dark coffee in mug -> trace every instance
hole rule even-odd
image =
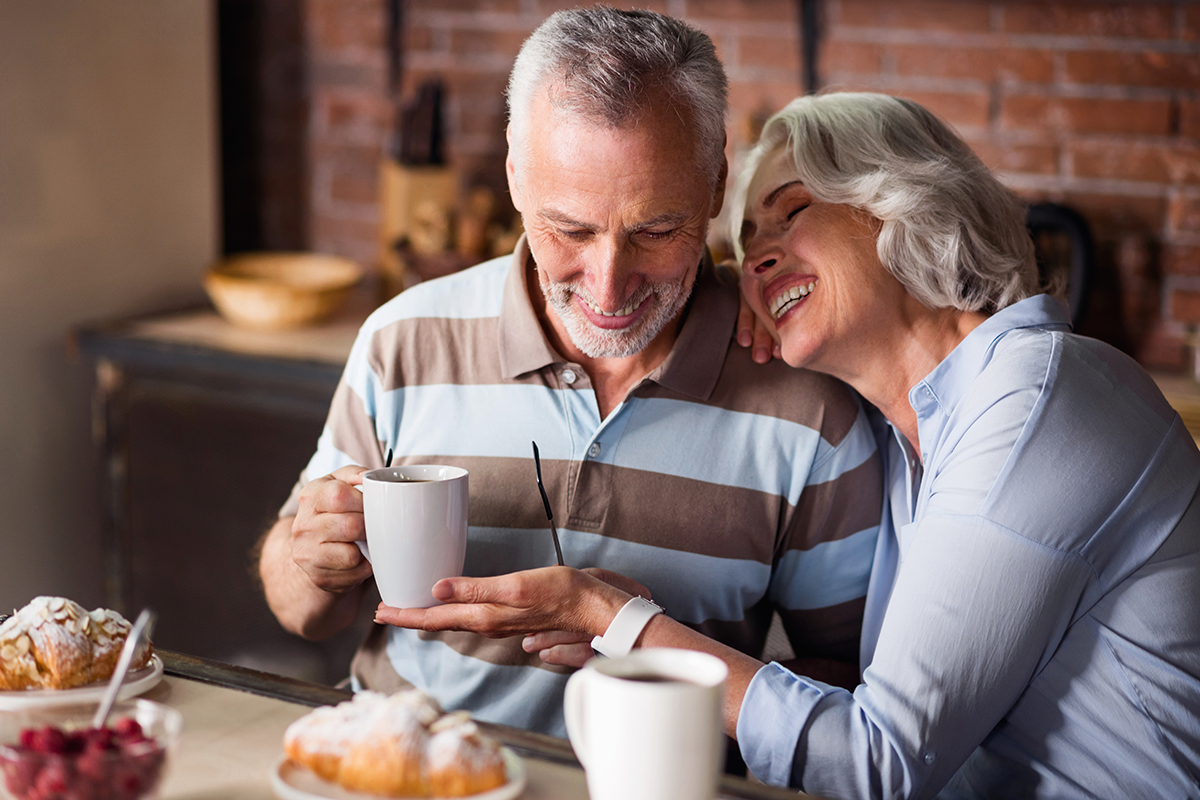
[[[653,673],[643,673],[641,674],[635,674],[618,676],[622,679],[635,682],[650,683],[670,683],[679,684],[696,685],[694,682],[680,678],[672,676]]]

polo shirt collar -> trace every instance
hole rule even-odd
[[[1071,331],[1068,309],[1063,303],[1050,295],[1040,294],[1020,301],[993,314],[964,338],[944,360],[910,390],[909,401],[918,416],[919,424],[930,418],[934,410],[941,409],[943,418],[949,415],[965,396],[971,385],[989,363],[992,351],[999,340],[1009,333],[1018,329],[1041,328]],[[922,443],[926,440],[925,430],[919,430]]]
[[[552,347],[545,336],[529,298],[527,282],[534,269],[532,255],[528,248],[526,236],[522,234],[513,252],[509,272],[504,284],[498,327],[498,341],[501,375],[510,380],[553,364],[566,361]]]
[[[699,273],[680,333],[669,355],[647,378],[669,389],[694,398],[706,399],[716,386],[731,339],[738,309],[737,296],[717,274],[707,249],[699,266]],[[514,251],[509,272],[504,285],[498,328],[499,358],[503,377],[509,379],[553,365],[566,363],[566,359],[554,350],[545,336],[529,298],[527,282],[533,271],[533,262],[526,238],[522,236]]]

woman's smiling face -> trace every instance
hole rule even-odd
[[[817,201],[799,178],[787,145],[765,156],[748,189],[741,236],[745,254],[742,265],[744,294],[757,315],[777,330],[784,360],[793,366],[803,366],[837,375],[853,369],[857,354],[880,334],[880,326],[902,306],[907,291],[880,262],[875,248],[879,221],[850,206]]]

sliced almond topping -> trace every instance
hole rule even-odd
[[[0,660],[7,662],[14,661],[17,657],[17,652],[15,647],[10,644],[4,644],[0,649]]]
[[[49,607],[52,612],[56,612],[62,609],[66,604],[65,598],[59,597],[55,597],[50,600]]]
[[[22,635],[15,641],[15,647],[18,654],[23,656],[30,650],[31,644],[30,638],[26,635]]]

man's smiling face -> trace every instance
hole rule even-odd
[[[640,353],[654,343],[674,341],[674,324],[689,298],[704,249],[708,220],[718,212],[723,185],[713,187],[702,169],[685,113],[665,97],[632,126],[614,128],[558,113],[542,90],[532,104],[528,138],[516,160],[510,154],[509,177],[513,200],[522,216],[552,325],[564,332],[575,347],[591,358],[622,358]]]

